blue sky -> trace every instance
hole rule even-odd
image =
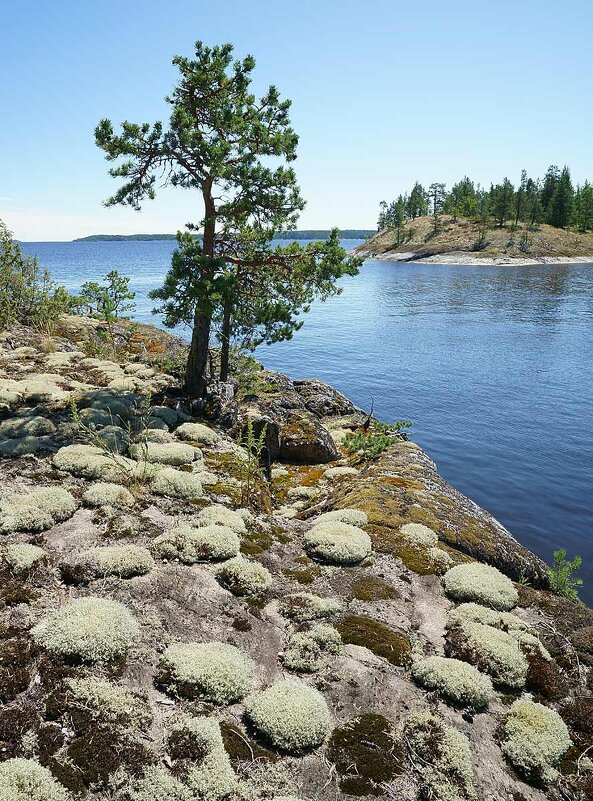
[[[531,174],[542,174],[549,163],[570,163],[575,179],[593,178],[593,106],[591,102],[593,5],[589,0],[519,0],[488,3],[462,0],[411,2],[379,0],[369,2],[302,0],[298,3],[192,0],[95,1],[6,3],[0,33],[0,216],[22,240],[62,240],[93,233],[169,232],[200,216],[198,197],[182,190],[165,190],[140,213],[100,206],[116,186],[93,139],[94,124],[105,115],[114,121],[167,119],[163,98],[176,78],[170,57],[176,53],[190,55],[196,38],[211,44],[233,41],[238,56],[250,52],[256,57],[255,88],[262,91],[272,82],[293,102],[292,121],[301,138],[296,169],[307,204],[300,228],[374,227],[379,202],[409,187],[414,180],[451,182],[466,173],[484,183],[509,175],[515,181],[524,166]]]

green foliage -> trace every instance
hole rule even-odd
[[[417,182],[409,195],[405,193],[391,203],[381,201],[378,225],[380,230],[394,228],[398,231],[397,244],[401,241],[400,228],[405,226],[405,221],[429,213],[429,205],[435,221],[434,234],[438,230],[440,213],[451,214],[454,221],[460,216],[480,221],[484,228],[473,250],[484,250],[487,244],[485,230],[489,223],[502,227],[511,219],[513,229],[521,222],[532,228],[542,223],[565,229],[573,226],[582,232],[593,230],[593,187],[589,181],[575,188],[572,182],[570,170],[566,165],[561,171],[556,165],[550,165],[543,180],[530,178],[523,169],[517,188],[506,176],[502,182],[490,185],[489,189],[476,184],[466,176],[447,191],[444,184],[433,183],[427,191]],[[522,252],[528,252],[528,239],[522,238],[520,248]]]
[[[110,323],[122,318],[126,312],[132,311],[136,308],[133,302],[136,293],[129,291],[129,277],[122,276],[116,270],[112,270],[103,278],[104,284],[91,281],[82,284],[80,295],[76,302],[81,306],[86,306],[90,314]]]
[[[118,320],[124,318],[126,313],[135,310],[136,306],[134,302],[135,293],[129,290],[129,277],[122,276],[115,270],[111,270],[105,277],[102,284],[93,281],[89,281],[82,284],[80,294],[76,301],[77,308],[84,310],[89,314],[101,320],[106,324],[108,337],[112,350],[116,351],[113,326]]]
[[[96,144],[105,151],[107,160],[121,162],[109,174],[124,181],[106,205],[123,204],[139,209],[144,200],[155,198],[157,179],[164,175],[169,184],[198,192],[203,202],[204,217],[177,236],[178,246],[163,287],[152,294],[170,327],[184,321],[194,326],[186,373],[186,389],[201,396],[205,393],[210,331],[215,324],[222,345],[220,377],[226,381],[231,340],[236,338],[247,347],[289,338],[302,323],[298,317],[317,296],[323,299],[339,292],[336,281],[343,276],[356,274],[361,259],[345,255],[334,229],[326,241],[272,247],[274,233],[292,230],[304,205],[291,163],[296,157],[298,138],[289,121],[290,101],[280,99],[279,91],[272,85],[259,101],[249,90],[255,61],[251,55],[234,61],[232,44],[208,47],[198,40],[193,59],[177,56],[173,60],[181,76],[166,100],[172,108],[169,125],[124,122],[119,134],[108,119],[101,120],[95,131]],[[200,228],[202,238],[193,235]]]
[[[343,447],[353,453],[359,453],[364,459],[372,459],[397,441],[406,440],[406,433],[402,430],[408,428],[413,424],[409,421],[397,421],[391,424],[374,421],[373,426],[374,430],[349,434],[345,438],[342,443]]]
[[[13,239],[5,224],[0,219],[0,330],[18,322],[50,330],[54,320],[61,314],[70,310],[72,299],[65,288],[53,282],[48,272],[40,270],[36,257],[24,255],[20,247]]]
[[[552,566],[547,571],[548,576],[552,590],[572,600],[578,600],[578,589],[584,582],[580,579],[573,576],[574,572],[578,570],[582,564],[582,557],[576,556],[571,560],[566,560],[566,552],[563,548],[554,552],[554,561]]]
[[[267,425],[263,425],[260,431],[256,434],[251,418],[247,423],[245,430],[239,435],[238,443],[243,450],[235,452],[233,463],[233,472],[241,483],[241,503],[245,508],[256,510],[261,507],[262,497],[262,492],[266,485],[265,477],[261,466],[262,456],[265,446],[267,430]]]

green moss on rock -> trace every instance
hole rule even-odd
[[[369,713],[360,716],[333,730],[328,742],[327,759],[334,764],[338,774],[340,788],[343,793],[355,796],[379,796],[383,794],[383,785],[402,773],[405,766],[405,754],[389,720],[378,714]]]
[[[335,624],[345,644],[351,644],[368,648],[374,654],[385,659],[392,664],[398,666],[408,666],[411,661],[412,650],[409,638],[405,633],[396,631],[384,624],[369,617],[358,615],[347,615]]]

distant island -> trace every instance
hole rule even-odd
[[[467,175],[447,190],[445,183],[433,182],[426,189],[418,180],[409,192],[401,193],[391,202],[381,201],[377,223],[378,231],[368,242],[356,248],[359,254],[394,260],[476,264],[510,262],[535,263],[568,261],[593,262],[593,184],[587,180],[575,186],[568,166],[550,165],[543,178],[531,178],[524,169],[516,187],[507,177],[500,183],[491,183],[489,188],[473,181]]]
[[[174,241],[176,238],[175,234],[134,234],[130,235],[116,234],[97,234],[74,239],[73,242],[129,241]],[[275,239],[282,240],[323,240],[328,238],[330,233],[330,229],[321,229],[319,230],[309,230],[289,231],[279,232],[275,235]],[[343,239],[358,239],[363,240],[367,239],[375,234],[377,230],[359,229],[345,229],[340,231],[340,234]]]
[[[407,221],[403,235],[394,228],[387,228],[377,233],[371,238],[357,247],[359,253],[368,257],[396,261],[415,261],[439,263],[473,264],[571,262],[593,262],[593,233],[562,229],[543,223],[532,226],[521,222],[514,226],[491,226],[486,228],[478,221],[467,218],[443,215],[439,218],[437,231],[434,230],[434,219],[432,215],[424,215]]]

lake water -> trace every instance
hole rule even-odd
[[[593,603],[593,378],[591,372],[593,352],[593,264],[496,267],[397,263],[367,260],[358,278],[345,280],[341,296],[315,306],[293,341],[259,349],[258,354],[267,367],[285,372],[293,378],[317,377],[332,384],[365,409],[374,398],[376,416],[384,420],[409,419],[414,422],[412,438],[428,451],[446,479],[493,514],[525,545],[550,562],[554,548],[563,547],[584,557],[582,599]],[[27,243],[23,250],[36,253],[55,278],[75,290],[83,280],[97,279],[113,268],[131,277],[131,287],[137,292],[138,320],[157,322],[147,292],[159,284],[165,274],[174,242],[61,243]]]

